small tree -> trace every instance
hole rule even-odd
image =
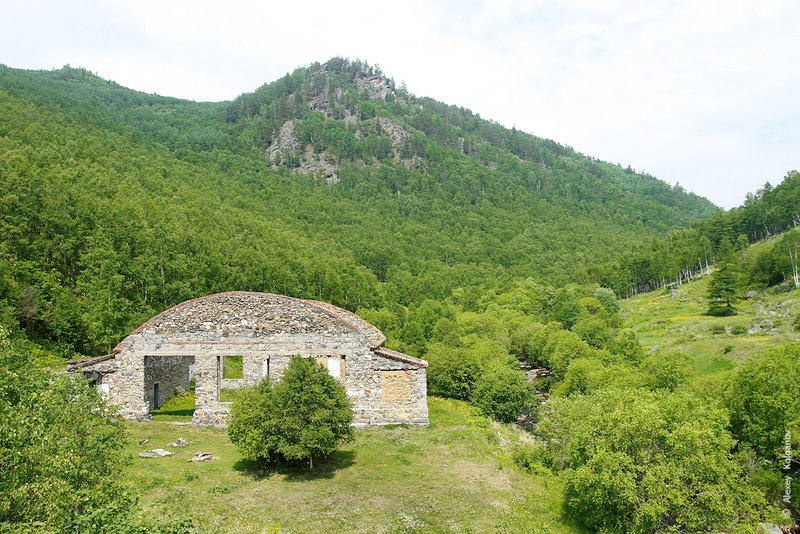
[[[534,388],[520,371],[516,371],[506,368],[502,368],[493,372],[487,373],[480,377],[476,383],[472,403],[486,415],[503,422],[511,422],[524,411],[534,407],[536,398]]]
[[[727,241],[720,246],[718,268],[711,276],[708,289],[709,306],[707,314],[718,316],[728,316],[736,314],[735,303],[739,298],[740,288],[740,272],[738,259]]]
[[[608,312],[615,315],[619,312],[620,306],[615,293],[612,288],[600,287],[593,292],[593,297],[602,303],[602,304]]]
[[[257,386],[246,391],[235,401],[228,422],[229,437],[246,458],[264,463],[282,457],[287,460],[309,459],[309,467],[313,469],[313,456],[327,456],[342,444],[353,439],[353,431],[350,425],[353,419],[353,413],[343,386],[312,359],[295,356],[290,361],[281,381],[272,388],[266,379]]]
[[[229,438],[246,459],[265,463],[272,461],[277,455],[277,441],[274,433],[270,431],[274,426],[274,413],[272,407],[272,390],[269,379],[265,378],[256,386],[242,390],[232,404],[229,416],[226,421]]]

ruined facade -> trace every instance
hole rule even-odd
[[[193,378],[195,383],[194,424],[217,426],[223,425],[236,390],[256,383],[266,376],[272,381],[279,380],[293,355],[314,358],[344,385],[353,408],[355,426],[398,424],[428,425],[426,394],[426,361],[384,348],[385,337],[378,329],[354,314],[329,304],[265,293],[231,292],[217,294],[188,301],[167,310],[148,321],[123,340],[110,355],[69,362],[69,370],[83,374],[96,383],[99,391],[120,408],[120,414],[129,419],[151,420],[150,411],[159,407],[179,388],[188,390]]]

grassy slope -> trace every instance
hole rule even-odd
[[[507,455],[525,435],[514,427],[499,425],[471,414],[467,404],[429,397],[431,427],[425,428],[394,427],[357,430],[355,442],[340,449],[330,462],[309,472],[306,466],[282,467],[264,473],[242,459],[223,430],[178,426],[163,422],[129,424],[129,453],[133,458],[125,476],[140,489],[147,514],[158,516],[179,513],[189,514],[205,532],[518,532],[557,533],[581,532],[562,519],[560,489],[556,479],[523,474],[511,468]],[[163,447],[180,436],[191,443],[167,458],[141,459],[137,453],[148,448]],[[220,458],[212,462],[192,463],[187,460],[200,449]],[[144,446],[137,443],[145,437],[151,441]]]
[[[706,374],[731,367],[747,358],[751,353],[799,339],[800,334],[794,331],[790,323],[800,309],[800,291],[782,292],[774,289],[758,292],[754,298],[742,300],[737,304],[738,314],[731,317],[714,317],[705,315],[708,303],[706,295],[709,278],[705,278],[686,284],[676,290],[673,296],[669,290],[661,290],[639,295],[623,302],[622,311],[626,318],[625,325],[632,329],[645,347],[657,346],[662,349],[680,349],[697,358],[699,374]],[[731,330],[738,326],[747,328],[751,333],[735,334]]]

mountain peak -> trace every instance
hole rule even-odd
[[[338,57],[299,69],[270,84],[265,85],[252,93],[241,95],[230,105],[227,115],[228,122],[254,123],[266,157],[274,168],[287,167],[294,173],[309,174],[322,178],[330,185],[338,181],[338,170],[341,164],[359,159],[373,166],[387,160],[403,161],[408,167],[414,165],[418,155],[405,147],[413,132],[396,119],[411,98],[405,90],[396,88],[393,80],[386,77],[380,69],[358,60],[352,61]]]

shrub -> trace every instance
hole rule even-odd
[[[482,374],[482,364],[479,358],[473,353],[465,353],[465,351],[442,345],[436,345],[430,349],[426,356],[429,362],[429,366],[427,374],[427,384],[429,394],[463,400],[470,400],[475,383]]]
[[[679,351],[656,351],[645,359],[641,365],[645,386],[651,389],[664,389],[672,391],[688,381],[693,374],[694,362],[691,356]]]
[[[572,327],[572,331],[591,346],[597,348],[603,348],[611,338],[612,334],[611,328],[601,319],[594,317],[587,317],[578,320]]]
[[[534,340],[537,333],[545,327],[537,322],[531,321],[517,326],[510,331],[510,353],[518,359],[533,362],[535,359],[535,350]]]
[[[775,465],[781,462],[786,450],[786,439],[788,434],[792,451],[800,450],[800,393],[800,343],[794,343],[751,357],[735,371],[727,397],[731,415],[731,426],[734,437],[748,444],[759,458]],[[795,513],[799,511],[795,503]]]
[[[568,395],[577,393],[582,394],[588,393],[597,388],[600,376],[605,368],[602,362],[594,358],[579,358],[572,361],[569,366],[564,380],[559,388],[559,392],[564,395]]]
[[[557,290],[553,300],[552,311],[553,318],[560,322],[566,328],[571,328],[580,316],[586,313],[586,309],[581,305],[580,300],[575,287],[567,286]]]
[[[594,292],[592,296],[596,299],[601,302],[608,312],[615,315],[620,311],[620,306],[615,293],[611,288],[599,287]]]
[[[745,482],[746,471],[729,456],[735,442],[727,430],[727,413],[685,392],[633,390],[605,390],[601,393],[553,400],[537,431],[545,441],[555,460],[553,464],[563,470],[565,511],[591,531],[623,533],[747,531],[757,521],[765,503],[762,495]]]
[[[313,470],[313,456],[328,456],[342,444],[353,440],[353,431],[350,425],[353,419],[353,412],[343,386],[312,359],[295,356],[290,361],[281,381],[271,388],[267,378],[253,388],[248,388],[234,401],[228,421],[229,437],[246,458],[266,463],[279,457],[288,460],[308,459],[309,467]]]
[[[65,376],[51,376],[45,371],[34,368],[23,354],[6,338],[0,341],[0,473],[0,520],[14,522],[40,521],[53,525],[68,521],[71,515],[81,515],[123,496],[119,485],[113,482],[120,467],[119,452],[124,444],[124,433],[120,423],[113,418],[113,414],[84,381]]]
[[[269,379],[265,378],[254,387],[244,388],[233,402],[230,408],[229,416],[226,421],[228,434],[231,441],[246,459],[266,463],[279,457],[277,450],[277,441],[274,434],[268,431],[273,427],[272,390]]]
[[[488,373],[480,377],[476,383],[472,399],[472,403],[486,415],[504,422],[511,422],[524,411],[533,409],[535,405],[535,390],[521,372],[505,368],[501,368],[493,372]]]
[[[544,350],[549,353],[549,366],[551,371],[556,378],[561,379],[565,376],[568,366],[572,360],[590,355],[590,346],[573,332],[566,330],[560,330],[553,335]]]
[[[645,351],[632,331],[626,330],[619,333],[615,336],[606,344],[606,348],[612,353],[620,355],[629,363],[638,364],[645,356]]]
[[[540,391],[545,393],[549,392],[555,381],[551,378],[538,378],[533,382],[534,388],[538,391]]]
[[[0,531],[23,532],[91,532],[95,533],[192,532],[191,522],[180,521],[175,524],[166,519],[144,522],[138,515],[137,499],[120,481],[119,474],[123,467],[124,457],[121,452],[127,438],[122,424],[115,413],[83,378],[53,373],[33,366],[26,346],[10,340],[4,330],[0,327]]]
[[[512,462],[520,469],[535,474],[550,474],[550,470],[544,465],[548,461],[546,455],[546,449],[542,446],[524,443],[515,448],[512,454]]]

